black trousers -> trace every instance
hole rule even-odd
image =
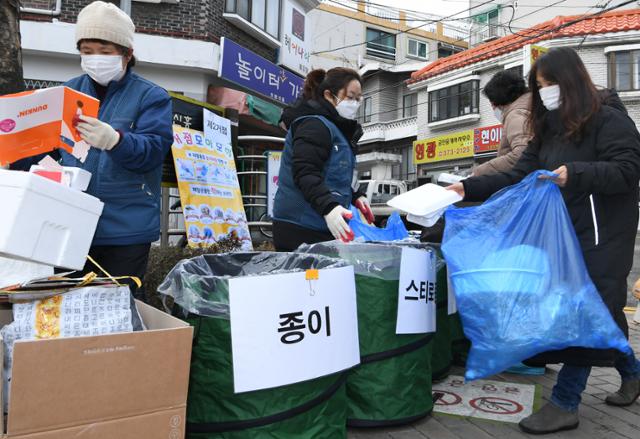
[[[291,223],[280,221],[273,221],[273,231],[274,245],[277,251],[282,252],[290,252],[296,250],[302,243],[310,244],[329,241],[336,239],[329,232],[322,232],[302,227]]]
[[[89,255],[103,268],[112,276],[134,276],[143,281],[146,271],[151,243],[144,244],[117,246],[91,246]],[[131,281],[119,281],[129,285],[136,299],[145,301],[144,285],[140,289]],[[83,275],[92,271],[102,277],[104,274],[92,262],[88,261],[81,273]]]

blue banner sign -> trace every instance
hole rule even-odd
[[[284,104],[292,104],[302,92],[304,83],[303,78],[278,66],[249,50],[222,36],[221,41],[221,48],[220,65],[218,71],[220,77],[274,100]]]

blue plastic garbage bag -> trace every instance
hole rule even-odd
[[[390,215],[384,228],[379,228],[374,225],[367,224],[361,217],[360,213],[355,206],[351,206],[352,218],[348,223],[356,238],[361,237],[366,241],[390,241],[406,239],[409,235],[408,232],[398,212],[394,212]]]
[[[473,380],[499,373],[512,366],[539,353],[575,346],[599,349],[616,349],[625,353],[631,352],[628,342],[606,307],[589,276],[572,223],[558,187],[549,180],[537,179],[540,174],[554,175],[546,171],[536,171],[522,181],[497,193],[482,205],[468,208],[450,208],[445,214],[446,224],[442,250],[446,260],[465,333],[472,343],[466,366],[465,379]]]

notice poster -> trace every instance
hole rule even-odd
[[[94,117],[98,117],[99,101],[92,97],[66,87],[55,87],[46,89],[31,91],[10,95],[0,96],[0,165],[5,165],[21,159],[49,152],[56,148],[62,148],[81,159],[88,150],[88,146],[81,138],[75,127],[78,122],[78,117],[82,115]],[[74,148],[78,148],[78,154],[74,154]]]
[[[229,142],[221,143],[219,137],[211,138],[206,136],[204,132],[174,125],[174,141],[172,148],[179,190],[189,245],[193,247],[200,247],[210,245],[226,237],[231,233],[235,233],[242,243],[242,250],[252,250],[252,244],[239,186],[229,135]]]
[[[349,369],[360,363],[356,293],[353,266],[259,276],[250,276],[229,279],[229,297],[234,386],[236,393],[272,388],[313,379]]]
[[[282,153],[281,151],[267,151],[267,213],[271,218],[273,215],[273,210],[275,197],[278,187],[279,175]]]

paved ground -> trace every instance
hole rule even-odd
[[[607,393],[617,390],[620,384],[620,379],[615,369],[605,368],[594,368],[585,391],[580,411],[580,427],[576,430],[548,435],[542,437],[552,439],[640,439],[640,401],[627,408],[610,407],[603,402]],[[499,423],[474,419],[465,419],[435,414],[419,422],[400,428],[379,430],[359,429],[350,430],[348,439],[489,439],[493,438],[510,439],[534,438],[539,437],[521,433],[516,424]],[[544,377],[525,377],[507,374],[502,374],[489,379],[502,381],[540,384],[543,388],[543,399],[547,399],[555,382],[558,366],[549,367]],[[636,353],[640,353],[640,325],[631,323],[631,317],[629,313],[631,343]],[[458,375],[464,374],[460,369],[452,372]]]

